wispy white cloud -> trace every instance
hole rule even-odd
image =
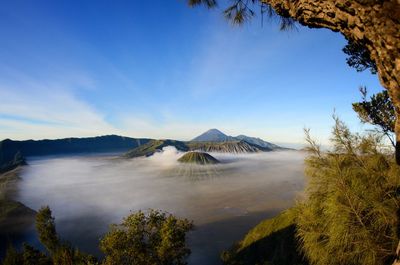
[[[161,107],[155,112],[161,114],[162,118],[153,118],[154,111],[132,112],[121,114],[115,114],[113,123],[107,121],[102,112],[77,96],[75,87],[67,84],[72,83],[85,87],[86,82],[92,83],[88,77],[84,77],[59,83],[55,80],[44,83],[19,75],[18,82],[0,83],[0,96],[4,102],[0,105],[0,139],[8,138],[17,139],[34,139],[70,137],[81,137],[101,135],[114,133],[134,137],[165,138],[184,140],[188,140],[211,128],[217,128],[230,135],[246,134],[263,138],[270,141],[275,141],[283,138],[289,141],[296,141],[300,139],[293,139],[293,131],[285,130],[281,128],[260,128],[260,124],[251,129],[242,119],[233,119],[216,121],[212,119],[204,121],[199,121],[195,119],[182,118],[173,111],[162,111]]]
[[[190,121],[182,120],[178,120],[179,118],[163,120],[162,121],[156,120],[151,117],[147,115],[141,115],[136,113],[131,115],[121,115],[118,119],[118,126],[126,135],[130,135],[136,137],[145,137],[163,139],[168,139],[189,140],[194,137],[199,133],[203,132],[209,128],[208,124],[196,122],[195,120]]]
[[[2,100],[0,107],[0,138],[26,139],[27,138],[52,138],[72,136],[90,136],[102,134],[119,133],[117,129],[106,121],[103,115],[91,105],[77,97],[74,91],[77,86],[91,89],[91,79],[83,76],[69,81],[69,82],[53,80],[42,82],[20,75],[15,79],[6,82],[2,81],[0,84],[0,97]],[[73,83],[74,87],[70,87],[69,83]]]

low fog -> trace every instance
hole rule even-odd
[[[24,168],[16,198],[36,211],[43,205],[50,205],[57,222],[57,229],[63,238],[71,241],[84,250],[97,253],[97,240],[107,230],[110,223],[117,223],[131,211],[144,210],[151,208],[163,210],[194,221],[197,229],[189,234],[189,242],[193,252],[190,259],[190,264],[218,264],[218,253],[229,246],[249,229],[263,219],[291,206],[304,188],[303,164],[304,153],[295,151],[285,151],[238,155],[210,153],[222,163],[208,166],[182,164],[176,160],[184,154],[171,147],[165,147],[163,151],[146,158],[122,159],[112,155],[52,157],[28,160],[29,166]]]

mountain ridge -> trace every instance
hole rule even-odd
[[[182,141],[167,139],[163,139],[165,140],[151,140],[148,142],[142,145],[137,147],[130,150],[124,154],[122,156],[126,158],[131,158],[145,156],[150,156],[157,152],[162,151],[163,148],[167,146],[173,146],[179,151],[185,151],[183,152],[189,151],[189,147]]]
[[[26,165],[26,157],[35,156],[41,156],[62,154],[85,153],[116,152],[125,152],[124,157],[128,157],[149,156],[169,145],[174,146],[177,150],[185,152],[190,151],[216,152],[233,153],[247,153],[262,152],[287,149],[255,137],[250,137],[245,135],[229,136],[219,130],[214,128],[207,131],[196,137],[191,141],[181,141],[168,139],[164,140],[157,140],[149,138],[133,138],[124,136],[112,135],[107,135],[92,137],[84,137],[80,138],[76,137],[57,139],[52,140],[48,139],[38,140],[15,140],[7,139],[0,141],[0,173],[6,172],[22,165]]]
[[[237,136],[230,136],[217,129],[213,128],[214,129],[210,129],[196,137],[191,140],[190,142],[217,142],[240,141],[246,141],[247,143],[259,146],[263,148],[276,149],[288,149],[266,141],[260,138],[248,136],[241,134]]]
[[[191,150],[201,151],[206,152],[211,152],[232,153],[251,153],[271,151],[273,149],[265,148],[244,141],[240,141],[234,140],[236,141],[213,142],[188,142],[187,144]]]
[[[157,152],[161,152],[164,147],[169,146],[174,146],[178,151],[185,152],[191,151],[204,152],[231,153],[239,154],[240,153],[252,153],[273,151],[273,149],[267,147],[263,147],[252,144],[245,141],[238,141],[212,142],[195,142],[191,141],[187,142],[167,139],[165,140],[151,140],[147,143],[133,149],[129,151],[122,156],[126,158],[130,158],[146,156],[150,156]]]
[[[63,154],[82,153],[92,153],[121,151],[124,152],[132,149],[146,143],[152,139],[146,138],[133,138],[115,135],[105,135],[104,136],[77,138],[66,138],[51,140],[47,139],[41,140],[25,140],[19,141],[8,139],[0,141],[0,173],[2,173],[13,169],[20,165],[26,165],[25,158],[31,156],[39,156]]]

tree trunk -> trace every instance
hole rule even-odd
[[[314,28],[326,28],[342,33],[347,39],[361,42],[367,47],[371,54],[371,58],[375,61],[380,81],[383,87],[387,89],[396,110],[396,124],[395,129],[396,141],[395,156],[397,164],[400,165],[400,0],[260,0],[263,2],[270,5],[278,14],[284,17],[290,17],[299,22],[303,25]],[[396,258],[393,265],[400,265],[400,241],[396,251]]]
[[[362,42],[369,49],[372,59],[376,62],[379,78],[381,83],[388,91],[396,110],[397,121],[395,130],[396,134],[396,161],[400,166],[400,0],[309,0],[262,0],[262,2],[270,5],[279,15],[292,18],[299,22],[303,25],[314,28],[328,28],[334,31],[340,32],[348,39]]]
[[[397,164],[400,164],[400,117],[399,113],[397,110],[397,115],[395,131],[396,135],[396,143],[395,152],[396,160]]]

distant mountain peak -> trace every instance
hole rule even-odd
[[[228,137],[228,135],[227,135],[221,131],[215,128],[213,128],[208,130],[202,134],[200,135],[214,135],[224,137]]]
[[[225,135],[224,133],[219,130],[215,128],[211,128],[213,129],[210,129],[204,133],[217,133]]]
[[[229,141],[234,140],[234,138],[225,134],[219,130],[214,128],[213,128],[194,138],[192,141],[213,142],[218,142]]]

